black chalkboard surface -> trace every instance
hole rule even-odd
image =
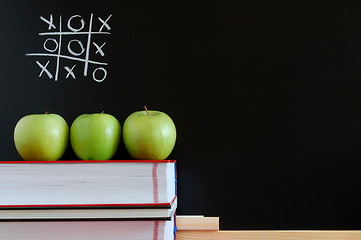
[[[79,114],[105,111],[114,115],[122,122],[131,113],[147,105],[149,109],[164,111],[172,117],[177,127],[178,135],[176,146],[169,158],[178,160],[179,214],[199,214],[209,216],[220,216],[221,229],[361,229],[361,96],[361,4],[343,2],[333,3],[326,1],[239,1],[237,5],[226,1],[202,3],[195,1],[157,3],[153,1],[142,3],[131,1],[20,1],[0,0],[0,104],[2,113],[0,120],[0,146],[1,160],[21,160],[13,144],[13,130],[17,121],[24,115],[48,111],[62,115],[70,124]],[[125,151],[122,147],[113,159],[128,159]],[[70,149],[64,156],[64,160],[76,158]],[[89,34],[78,34],[87,30]],[[46,34],[55,31],[60,34]]]

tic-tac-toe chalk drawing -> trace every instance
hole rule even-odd
[[[106,67],[109,63],[91,60],[91,56],[95,55],[106,56],[103,48],[106,44],[106,42],[97,42],[93,40],[94,35],[110,35],[111,28],[109,22],[112,16],[111,14],[106,17],[98,17],[95,21],[99,21],[97,25],[97,29],[93,29],[94,24],[94,14],[91,13],[87,24],[83,17],[79,15],[74,15],[70,17],[63,22],[62,15],[59,16],[58,22],[55,22],[52,14],[51,13],[48,19],[42,16],[40,18],[43,23],[47,25],[47,32],[41,32],[37,35],[47,37],[43,42],[44,53],[29,53],[25,56],[39,57],[39,59],[34,62],[39,66],[40,70],[39,78],[46,75],[49,79],[59,80],[59,76],[76,79],[76,75],[74,69],[81,67],[82,68],[83,76],[91,75],[92,79],[97,82],[101,82],[105,80],[107,76],[107,72]],[[63,66],[61,62],[62,59],[68,59],[74,61],[74,64],[70,66]],[[49,68],[49,64],[51,61],[55,61],[55,70]],[[89,69],[89,65],[95,65],[94,70],[90,71]],[[84,40],[79,40],[81,35]]]

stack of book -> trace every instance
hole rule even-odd
[[[136,239],[170,240],[175,238],[175,213],[177,205],[175,161],[67,161],[45,162],[0,162],[0,239],[55,240],[55,239],[80,240],[105,239],[109,240]]]

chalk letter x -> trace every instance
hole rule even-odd
[[[42,70],[39,75],[39,77],[41,77],[43,72],[45,72],[51,80],[51,78],[53,78],[52,74],[51,74],[46,68],[48,65],[50,61],[46,61],[48,62],[44,65],[46,66],[44,66],[40,63],[37,61],[36,62],[37,64]]]
[[[73,78],[74,80],[76,78],[74,73],[73,70],[74,69],[76,65],[72,65],[74,66],[70,69],[68,66],[63,67],[67,70],[68,74],[67,73],[66,78],[68,78],[70,74]]]
[[[108,31],[112,28],[108,25],[107,21],[111,18],[112,14],[110,15],[109,16],[105,21],[99,17],[98,18],[98,19],[102,24],[101,28],[100,26],[99,32],[101,32],[104,26],[105,27],[106,27]]]
[[[52,28],[56,29],[55,25],[53,23],[53,17],[51,13],[50,18],[49,20],[48,20],[41,16],[40,19],[42,20],[49,25],[48,28],[48,30],[52,30],[50,29]]]
[[[105,41],[101,46],[97,45],[94,41],[93,44],[97,49],[97,52],[96,50],[95,54],[99,53],[102,57],[103,56],[105,55],[102,49],[102,48],[106,43]]]

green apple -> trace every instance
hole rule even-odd
[[[69,127],[65,120],[58,114],[47,114],[33,114],[22,117],[17,123],[14,132],[14,140],[17,151],[24,160],[37,161],[55,161],[61,158],[67,148],[69,137]]]
[[[127,150],[131,157],[135,159],[156,160],[163,160],[167,158],[173,150],[176,140],[176,128],[174,123],[170,117],[165,113],[159,111],[149,110],[149,112],[145,106],[145,111],[137,111],[128,116],[123,125],[123,141]]]
[[[95,113],[93,114],[82,114],[75,119],[70,128],[70,143],[77,157],[83,160],[109,160],[114,155],[118,148],[121,137],[121,126],[118,120],[112,115],[104,113]]]

